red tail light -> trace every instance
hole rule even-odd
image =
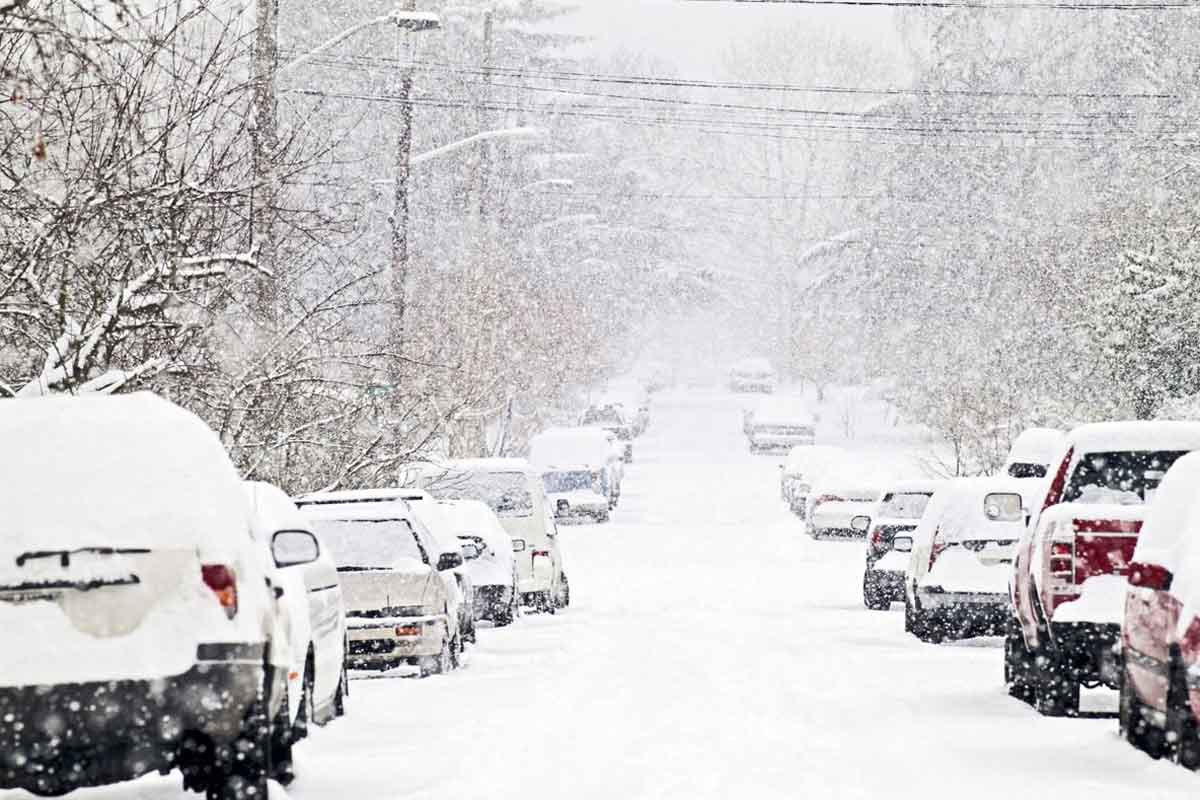
[[[231,568],[223,564],[206,564],[201,567],[203,581],[214,593],[228,618],[232,619],[236,615],[238,607],[236,575]]]
[[[549,558],[551,554],[548,550],[533,550],[531,557],[536,558],[540,556],[542,557]]]
[[[1131,586],[1150,589],[1156,591],[1169,591],[1173,582],[1173,575],[1171,571],[1159,565],[1136,562],[1130,565],[1128,581]]]
[[[1052,576],[1069,581],[1073,580],[1074,570],[1074,544],[1064,542],[1054,542],[1050,544],[1049,557],[1049,571]]]
[[[871,531],[869,539],[870,545],[874,550],[883,549],[884,545],[884,533],[882,528],[876,527]]]

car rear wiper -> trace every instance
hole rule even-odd
[[[371,571],[387,571],[389,567],[371,566],[363,566],[354,565],[350,566],[343,566],[337,567],[337,572],[348,572]]]
[[[65,568],[70,566],[70,555],[81,553],[93,553],[101,555],[149,554],[151,550],[146,548],[83,547],[71,550],[59,550],[29,551],[16,556],[16,566],[22,567],[29,561],[55,557],[59,557],[61,566]]]
[[[100,588],[134,585],[142,583],[138,576],[131,574],[125,577],[109,579],[94,579],[83,581],[68,581],[70,580],[29,582],[13,585],[0,585],[0,592],[53,591],[63,589],[72,589],[85,592]]]

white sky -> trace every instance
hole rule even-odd
[[[697,78],[721,77],[726,49],[735,41],[745,39],[766,28],[811,24],[823,30],[835,29],[847,35],[874,41],[901,62],[900,44],[891,10],[878,8],[817,8],[810,6],[762,3],[682,2],[678,0],[569,0],[579,6],[579,10],[555,26],[561,30],[593,36],[596,40],[588,48],[600,54],[627,52],[651,55],[657,60],[673,63],[682,77]]]

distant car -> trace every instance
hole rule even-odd
[[[284,589],[282,600],[289,608],[291,662],[288,693],[297,739],[307,735],[309,724],[322,725],[343,714],[349,686],[346,670],[346,610],[336,566],[329,551],[321,547],[308,521],[283,491],[267,483],[246,481],[243,485],[249,502],[254,535],[271,553],[275,568],[273,580]]]
[[[608,522],[610,518],[611,503],[603,477],[603,473],[599,471],[594,472],[584,465],[572,467],[548,467],[542,475],[549,502],[558,520],[586,520],[598,523]]]
[[[908,565],[913,533],[934,492],[943,485],[945,481],[925,480],[898,481],[887,486],[881,494],[873,517],[862,516],[856,519],[866,538],[865,560],[863,580],[863,600],[866,607],[873,610],[887,610],[892,602],[904,600],[904,575]],[[895,541],[898,536],[907,538],[907,546],[897,547]]]
[[[624,469],[620,451],[614,449],[610,441],[613,436],[609,431],[595,427],[557,427],[540,432],[531,438],[529,446],[529,462],[544,473],[567,466],[587,470],[592,476],[587,490],[597,489],[607,498],[608,509],[615,508],[619,501]]]
[[[880,493],[879,485],[867,486],[847,480],[835,481],[816,484],[812,492],[806,515],[806,528],[808,535],[815,539],[825,537],[862,537],[864,533],[854,528],[852,521],[857,516],[872,516]]]
[[[802,518],[806,517],[810,495],[814,482],[828,481],[831,475],[843,471],[848,459],[847,452],[842,448],[826,445],[805,445],[791,448],[780,472],[782,498],[787,502],[791,511]]]
[[[265,549],[252,538],[244,490],[219,437],[195,415],[149,393],[118,396],[57,397],[6,402],[0,417],[0,440],[11,457],[0,459],[5,524],[0,531],[0,650],[0,789],[19,788],[44,796],[128,780],[156,771],[181,770],[184,788],[206,793],[211,800],[267,797],[268,778],[290,779],[292,730],[287,683],[291,659]]]
[[[634,454],[633,441],[636,435],[634,425],[623,406],[611,404],[590,406],[580,417],[580,427],[598,427],[611,432],[619,439],[623,447],[622,460],[626,463],[632,463]]]
[[[1120,684],[1119,726],[1124,739],[1155,758],[1171,757],[1190,770],[1200,769],[1200,689],[1196,679],[1200,672],[1200,492],[1200,453],[1193,452],[1177,460],[1164,477],[1148,511],[1129,568],[1122,628],[1123,675]]]
[[[1011,587],[1014,615],[1006,643],[1006,679],[1011,695],[1032,701],[1039,713],[1050,716],[1077,715],[1081,684],[1119,687],[1121,669],[1117,653],[1124,610],[1125,582],[1148,503],[1168,469],[1190,451],[1200,449],[1200,422],[1130,422],[1095,423],[1074,429],[1067,436],[1040,510],[1035,509],[1018,548]]]
[[[439,564],[438,545],[420,533],[412,512],[404,501],[386,500],[322,503],[320,495],[307,495],[301,508],[324,547],[328,547],[336,563],[346,599],[350,666],[357,669],[386,669],[404,664],[417,666],[423,676],[448,672],[456,666],[460,646],[457,616],[452,612],[450,592],[437,567],[449,570],[462,563],[461,551],[454,560],[443,556]]]
[[[1044,478],[1047,474],[1050,464],[1062,453],[1065,434],[1060,430],[1048,428],[1031,428],[1022,432],[1013,443],[1002,470],[1005,475],[1016,478]]]
[[[795,401],[778,398],[769,398],[760,403],[746,423],[747,439],[751,453],[788,451],[795,446],[812,446],[815,441],[815,420],[812,415]]]
[[[935,493],[912,536],[914,541],[905,575],[905,629],[919,638],[931,642],[1003,633],[1010,613],[1007,587],[1018,540],[1025,524],[1024,509],[1041,498],[1042,482],[1004,478],[962,478],[949,481]]]
[[[601,406],[609,405],[621,407],[626,419],[631,422],[636,436],[642,435],[648,428],[650,421],[650,393],[646,387],[634,379],[622,379],[610,382],[604,394],[596,405]]]
[[[491,621],[497,626],[504,626],[513,622],[518,615],[520,606],[519,580],[512,540],[493,511],[480,501],[470,500],[439,501],[444,508],[443,515],[460,542],[475,545],[478,557],[466,560],[464,567],[470,574],[474,588],[476,618]]]
[[[520,578],[520,589],[523,604],[550,613],[568,607],[570,600],[570,590],[556,524],[546,494],[541,474],[526,459],[508,458],[450,460],[438,463],[419,463],[402,466],[399,479],[405,486],[414,483],[440,500],[470,499],[483,501],[491,507],[513,540]]]
[[[777,386],[777,376],[775,370],[766,358],[749,358],[738,362],[730,369],[729,380],[729,386],[732,391],[742,393],[746,392],[773,393]]]

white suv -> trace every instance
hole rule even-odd
[[[199,418],[151,394],[10,401],[0,409],[0,441],[9,457],[0,460],[0,483],[5,525],[0,535],[0,720],[0,788],[23,788],[43,796],[131,779],[150,772],[181,769],[185,788],[206,792],[210,798],[266,797],[268,777],[289,777],[272,771],[272,763],[290,769],[291,728],[287,719],[287,641],[281,640],[265,554],[253,540],[241,482],[218,438]]]

